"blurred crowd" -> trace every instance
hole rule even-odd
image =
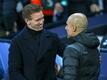
[[[10,38],[16,34],[18,32],[26,25],[22,18],[21,12],[24,6],[30,3],[37,4],[43,7],[43,12],[45,16],[44,15],[45,19],[45,22],[46,26],[50,24],[57,23],[55,24],[60,23],[62,23],[66,21],[67,17],[71,14],[76,13],[74,12],[79,12],[83,13],[89,17],[92,16],[100,15],[106,12],[107,12],[107,0],[0,0],[0,35],[1,33],[0,37],[5,37]]]

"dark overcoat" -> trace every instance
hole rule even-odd
[[[40,38],[40,46],[37,46],[40,48],[38,48],[39,50],[36,49],[35,47],[36,43],[35,45],[35,40],[26,28],[23,31],[12,40],[11,45],[9,51],[9,76],[10,80],[56,80],[55,69],[54,67],[56,54],[62,55],[62,52],[64,48],[63,47],[63,46],[59,40],[59,39],[56,35],[56,34],[51,33],[45,30],[42,31]],[[38,53],[36,52],[38,51]]]

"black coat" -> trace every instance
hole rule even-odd
[[[40,45],[38,49],[40,50],[38,50],[35,47],[38,44],[35,44],[35,40],[32,36],[28,30],[28,29],[25,28],[22,32],[13,39],[9,50],[10,51],[9,54],[9,79],[12,80],[56,80],[55,70],[54,66],[55,62],[55,58],[57,53],[62,56],[63,46],[59,40],[59,39],[56,34],[51,33],[46,31],[47,30],[43,30],[41,33],[40,40]],[[38,51],[38,53],[36,52]]]
[[[64,80],[98,80],[99,73],[100,67],[100,58],[99,60],[100,55],[99,52],[97,48],[99,44],[99,41],[96,36],[95,36],[92,34],[82,33],[80,34],[74,38],[70,38],[70,39],[72,42],[71,44],[67,46],[64,52]]]

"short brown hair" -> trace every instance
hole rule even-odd
[[[31,19],[31,14],[36,12],[40,12],[42,9],[42,7],[38,5],[33,4],[29,4],[25,6],[22,11],[22,15],[23,19]]]

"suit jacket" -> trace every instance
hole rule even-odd
[[[36,43],[35,45],[35,40],[26,28],[24,28],[24,30],[15,37],[13,39],[11,43],[11,45],[9,51],[9,79],[12,80],[56,80],[56,76],[54,66],[55,62],[55,58],[57,53],[62,56],[62,52],[64,48],[63,44],[60,41],[56,34],[54,34],[45,30],[42,31],[40,38],[40,45],[38,49],[39,49],[37,54],[37,50],[35,47]]]

